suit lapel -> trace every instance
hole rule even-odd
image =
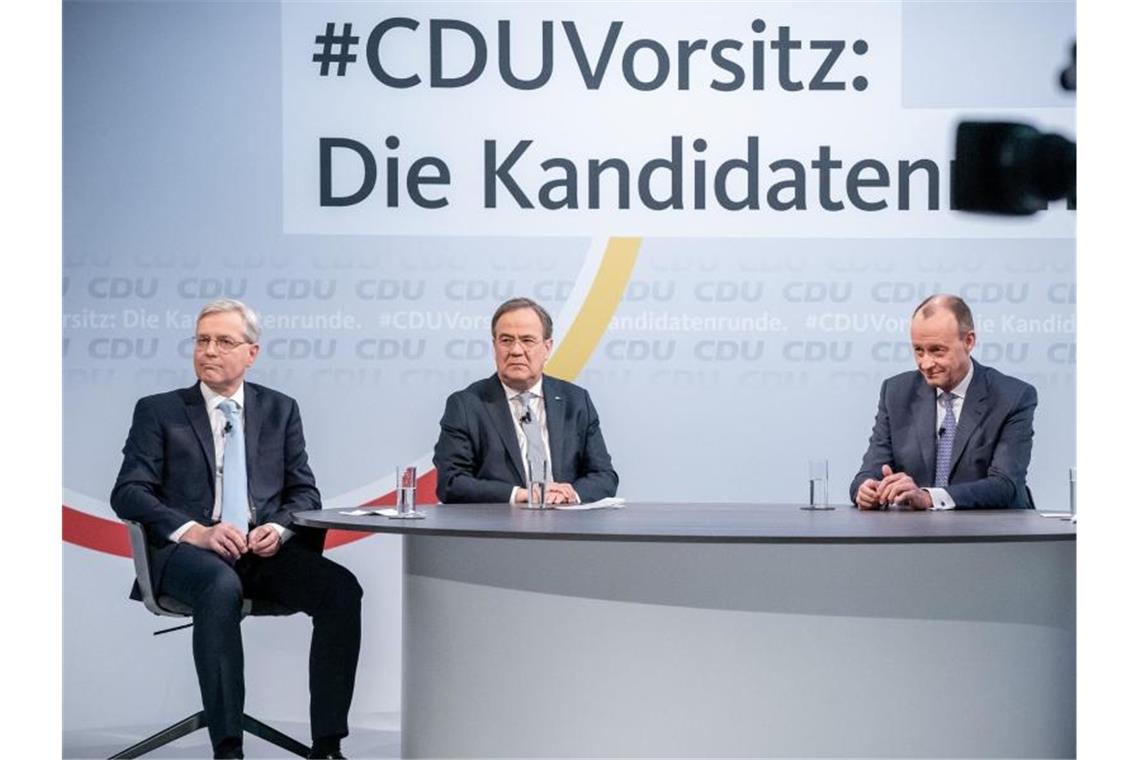
[[[211,492],[214,492],[216,465],[214,442],[207,409],[199,385],[195,385],[181,391],[187,416],[197,437],[208,465],[208,480]]]
[[[971,437],[976,431],[988,407],[988,376],[984,373],[983,368],[975,364],[975,374],[967,390],[961,413],[961,419],[957,421],[957,427],[951,451],[950,475],[953,473]]]
[[[917,438],[917,447],[921,454],[924,470],[915,480],[919,482],[932,482],[934,477],[936,453],[936,391],[926,383],[919,373],[916,378],[919,388],[912,402],[911,419],[915,421],[914,433]]]
[[[485,381],[481,395],[486,411],[490,418],[495,429],[500,436],[518,477],[518,483],[525,483],[525,469],[511,411],[509,402],[497,375]]]
[[[546,422],[551,461],[550,466],[550,478],[556,482],[563,482],[564,476],[561,465],[562,464],[565,404],[559,382],[551,378],[544,376],[543,383],[543,399],[545,406]]]
[[[247,480],[252,480],[252,474],[256,471],[254,466],[258,450],[260,430],[263,414],[257,389],[249,383],[245,383],[244,390],[244,430]]]

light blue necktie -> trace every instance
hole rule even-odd
[[[221,520],[235,526],[244,536],[248,532],[249,512],[244,432],[240,413],[236,403],[231,399],[225,399],[219,406],[227,421],[224,439],[222,477],[222,501]]]
[[[545,447],[543,443],[541,429],[537,415],[532,413],[530,409],[530,401],[536,395],[528,391],[524,391],[517,396],[523,407],[523,415],[519,420],[527,442],[527,461],[529,468],[531,480],[539,480],[544,478],[545,467],[546,463]]]
[[[944,393],[941,398],[945,411],[937,446],[936,469],[934,487],[945,488],[948,484],[949,475],[951,466],[951,455],[956,428],[956,420],[953,407],[954,396],[950,393]]]

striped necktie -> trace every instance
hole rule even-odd
[[[953,406],[954,394],[944,392],[940,400],[946,410],[938,438],[934,487],[944,488],[948,485],[951,463],[951,455],[956,429],[956,420]]]

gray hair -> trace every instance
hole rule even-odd
[[[549,314],[543,307],[533,300],[525,297],[517,297],[508,300],[500,305],[494,313],[491,323],[492,336],[495,336],[495,328],[501,316],[509,312],[524,309],[532,309],[541,321],[543,332],[543,339],[548,340],[552,338],[553,327],[552,320]]]
[[[197,318],[199,322],[206,316],[211,314],[236,312],[240,314],[243,322],[243,338],[253,345],[257,343],[261,333],[261,327],[260,320],[256,312],[242,302],[235,299],[224,298],[209,302],[200,311]]]
[[[955,316],[959,329],[959,334],[963,337],[968,333],[974,330],[974,324],[971,310],[964,300],[957,296],[949,294],[937,294],[929,297],[919,304],[912,315],[912,319],[921,314],[923,318],[929,318],[940,309],[948,310]]]

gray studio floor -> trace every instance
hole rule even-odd
[[[399,714],[395,713],[380,713],[353,717],[350,736],[343,743],[344,754],[350,758],[400,758]],[[62,757],[67,758],[107,758],[166,726],[156,725],[69,731],[63,732]],[[145,756],[149,758],[209,758],[212,754],[206,730],[202,729]],[[245,739],[244,753],[247,758],[267,758],[292,757],[276,747],[248,734]],[[274,727],[304,743],[309,741],[308,724],[267,721]]]

